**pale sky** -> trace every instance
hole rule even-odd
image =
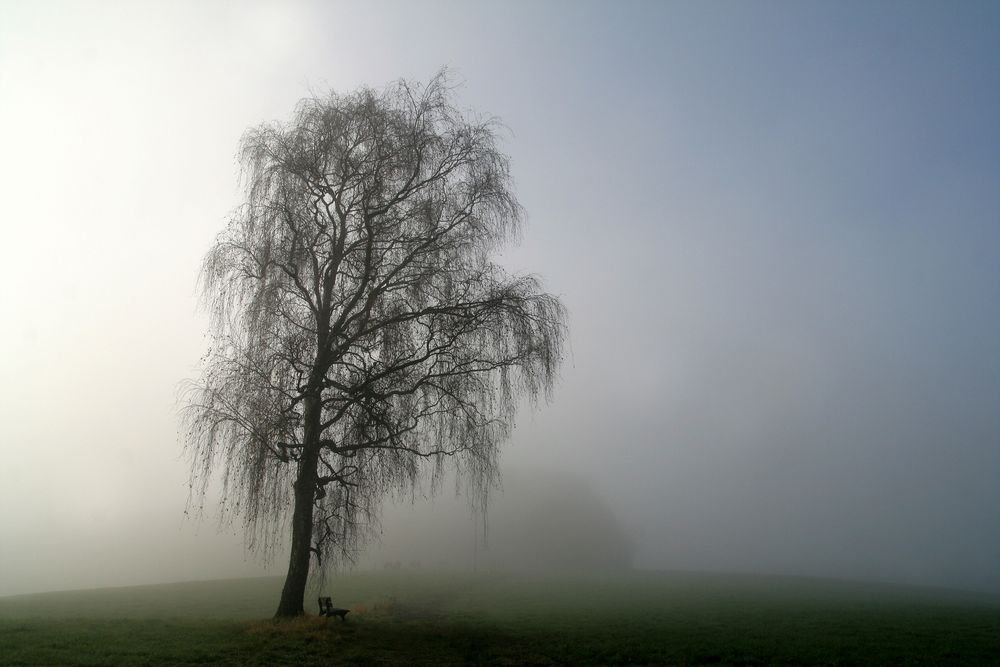
[[[529,221],[522,245],[504,255],[510,269],[540,273],[570,309],[572,353],[551,406],[521,416],[506,459],[513,468],[565,471],[590,481],[632,534],[641,567],[751,571],[846,577],[1000,590],[1000,6],[993,2],[502,2],[0,2],[0,594],[272,572],[242,553],[239,536],[184,519],[188,475],[177,433],[176,385],[195,375],[207,342],[194,288],[199,262],[240,197],[235,150],[245,128],[288,117],[296,101],[309,93],[382,85],[401,77],[425,81],[444,65],[454,70],[461,106],[500,117],[511,130],[503,140]]]

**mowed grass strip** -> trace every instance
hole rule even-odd
[[[332,578],[325,589],[337,604],[352,608],[348,623],[311,616],[282,624],[268,621],[282,583],[278,578],[250,579],[80,591],[0,598],[0,664],[31,665],[166,664],[676,664],[998,664],[1000,660],[1000,598],[953,592],[792,578],[640,572],[600,575],[547,576],[410,572],[352,573]]]

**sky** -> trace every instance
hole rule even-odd
[[[281,564],[247,556],[238,529],[186,517],[188,468],[178,435],[177,384],[196,375],[209,339],[195,289],[199,262],[241,196],[235,150],[246,128],[288,117],[297,100],[311,93],[381,86],[399,78],[426,81],[444,66],[452,70],[459,106],[503,119],[503,142],[529,222],[520,245],[501,258],[512,271],[537,273],[570,310],[570,353],[551,405],[522,413],[503,460],[514,475],[555,473],[589,488],[625,527],[637,567],[825,576],[1000,591],[1000,122],[1000,6],[991,2],[314,2],[61,2],[2,0],[0,18],[0,594],[281,572]],[[408,509],[390,509],[386,526],[405,524]]]

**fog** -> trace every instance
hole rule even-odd
[[[506,480],[484,520],[446,483],[435,498],[422,490],[387,507],[380,540],[359,556],[358,567],[564,568],[607,567],[782,573],[1000,591],[1000,123],[1000,7],[994,3],[582,3],[12,2],[0,4],[0,580],[0,594],[281,573],[284,554],[261,560],[245,553],[239,527],[220,523],[212,507],[188,507],[187,465],[178,436],[177,383],[196,376],[208,326],[194,293],[199,261],[240,196],[235,152],[243,130],[262,121],[287,118],[297,100],[312,91],[382,85],[401,77],[425,81],[444,65],[455,70],[460,104],[502,118],[519,197],[530,216],[522,243],[502,256],[510,270],[537,272],[570,309],[570,354],[551,404],[522,412],[504,457]]]
[[[423,568],[545,572],[566,571],[610,571],[632,567],[633,545],[625,527],[593,484],[584,479],[553,470],[509,470],[505,471],[502,492],[495,493],[485,513],[471,510],[468,502],[459,495],[428,496],[419,502],[398,502],[387,512],[381,524],[381,533],[355,564],[364,568]]]

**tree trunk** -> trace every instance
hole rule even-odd
[[[304,615],[304,597],[310,568],[313,524],[313,512],[317,481],[319,409],[319,398],[306,399],[304,444],[303,453],[294,487],[294,503],[292,521],[292,539],[288,570],[275,618],[286,618]]]

